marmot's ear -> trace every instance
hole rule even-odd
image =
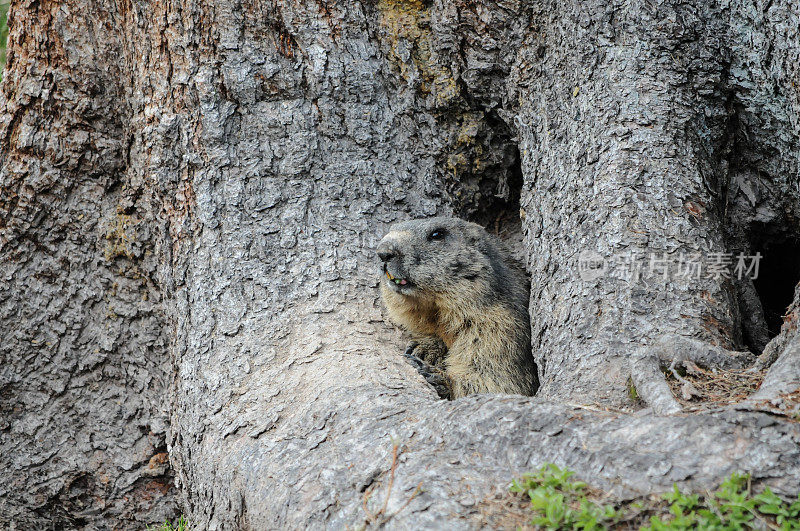
[[[486,231],[481,226],[475,223],[469,222],[464,225],[463,230],[468,242],[471,243],[476,243],[483,239],[483,235]]]
[[[471,247],[473,247],[483,254],[487,254],[489,247],[487,243],[486,231],[481,226],[474,223],[469,223],[465,229],[465,236],[468,243]]]

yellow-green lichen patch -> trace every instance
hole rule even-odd
[[[482,113],[470,113],[464,115],[459,130],[457,140],[458,143],[464,145],[470,145],[474,144],[482,123]]]
[[[455,144],[451,146],[455,151],[447,157],[447,170],[457,179],[462,173],[474,173],[482,171],[487,167],[488,163],[484,156],[483,145],[478,141],[478,137],[484,124],[484,114],[472,112],[462,114],[460,118],[460,124],[456,134]]]
[[[419,0],[379,0],[378,7],[381,14],[380,22],[385,31],[390,49],[390,59],[398,68],[403,79],[410,83],[415,83],[422,94],[435,94],[437,107],[445,105],[458,95],[458,87],[450,69],[438,63],[433,53],[431,44],[430,15],[428,8]]]
[[[106,261],[111,261],[118,257],[134,258],[131,248],[133,237],[130,231],[134,223],[132,216],[120,213],[117,213],[107,226],[105,234],[106,244],[104,250],[104,257]]]

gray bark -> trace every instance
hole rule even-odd
[[[727,279],[683,278],[672,271],[666,280],[649,272],[647,259],[667,257],[673,264],[682,256],[751,250],[745,238],[759,216],[756,210],[769,208],[773,219],[783,212],[781,230],[797,235],[798,150],[798,98],[792,82],[800,47],[797,37],[797,7],[789,4],[731,3],[588,4],[575,2],[548,8],[537,19],[538,28],[520,54],[512,81],[530,80],[531,88],[520,90],[521,144],[525,182],[522,205],[528,219],[526,238],[532,281],[531,306],[542,311],[533,322],[537,361],[543,369],[541,395],[625,404],[631,354],[640,347],[660,342],[666,336],[681,335],[735,350],[742,349],[742,325],[735,285]],[[633,256],[645,261],[642,279],[633,282],[607,275],[586,283],[576,279],[577,261],[582,251],[593,251],[613,263],[615,256]],[[755,179],[774,195],[761,194],[749,205],[744,189],[733,184]],[[752,306],[746,310],[753,336],[761,324]]]
[[[131,5],[102,2],[15,2],[11,9],[8,62],[2,84],[0,204],[0,468],[0,527],[25,529],[121,526],[135,528],[176,515],[175,493],[166,450],[168,411],[163,395],[171,379],[168,349],[169,333],[163,313],[165,290],[156,273],[164,258],[161,214],[150,202],[153,193],[145,183],[156,175],[130,150],[133,137],[145,135],[143,99],[135,97],[137,86],[161,74],[155,71],[141,78],[129,67],[138,53],[127,40],[142,13],[131,12]]]
[[[238,3],[14,5],[0,146],[2,153],[2,334],[0,523],[133,528],[183,511],[197,529],[336,527],[370,524],[383,503],[391,527],[480,527],[481,501],[516,475],[549,461],[572,468],[584,479],[621,497],[657,492],[678,485],[707,489],[734,471],[745,471],[783,495],[800,491],[800,429],[775,404],[755,403],[697,414],[656,415],[650,408],[631,413],[628,382],[635,354],[675,335],[729,349],[742,349],[741,294],[754,290],[707,278],[659,285],[580,280],[574,265],[581,251],[671,252],[749,250],[753,222],[769,223],[792,235],[798,209],[798,96],[792,85],[799,53],[796,8],[787,0],[768,4],[664,2],[654,9],[623,2],[456,2],[404,0],[279,3],[250,0]],[[374,246],[392,222],[411,217],[460,214],[518,238],[514,197],[521,178],[523,253],[532,278],[531,315],[542,389],[538,397],[483,396],[443,402],[401,356],[406,338],[383,321]],[[786,325],[770,377],[782,394],[796,379],[794,329]],[[750,315],[749,336],[757,337],[764,318]],[[171,471],[151,460],[168,448]],[[391,454],[396,443],[399,454],[389,492]],[[659,371],[652,368],[645,385],[660,386]]]

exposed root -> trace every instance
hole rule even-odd
[[[661,362],[651,348],[645,348],[635,356],[631,368],[631,377],[636,390],[640,398],[650,406],[657,415],[667,415],[680,412],[682,408],[675,399],[660,369]]]
[[[677,336],[670,336],[661,341],[657,348],[663,363],[681,363],[689,361],[698,366],[708,369],[721,369],[725,370],[744,369],[753,365],[755,357],[752,353],[745,351],[733,351],[698,340]]]
[[[765,377],[761,388],[748,401],[749,405],[761,409],[765,409],[794,418],[800,419],[800,337],[795,335],[792,340],[788,341],[782,353],[770,368]]]

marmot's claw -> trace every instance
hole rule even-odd
[[[417,344],[411,343],[404,353],[406,359],[425,379],[436,391],[441,398],[450,399],[450,391],[446,377],[440,373],[437,369],[428,364],[412,353]]]
[[[424,375],[427,381],[436,391],[440,398],[448,400],[451,399],[451,393],[450,388],[446,379],[440,375],[436,374],[433,374],[428,377]]]
[[[409,345],[409,346],[404,353],[404,356],[409,363],[418,371],[422,374],[425,369],[426,363],[421,359],[413,353],[415,346]]]
[[[413,354],[414,350],[420,345],[415,341],[411,341],[407,346],[407,347],[404,353],[404,356],[409,357],[407,356],[412,356],[418,359],[419,361],[419,358]]]

